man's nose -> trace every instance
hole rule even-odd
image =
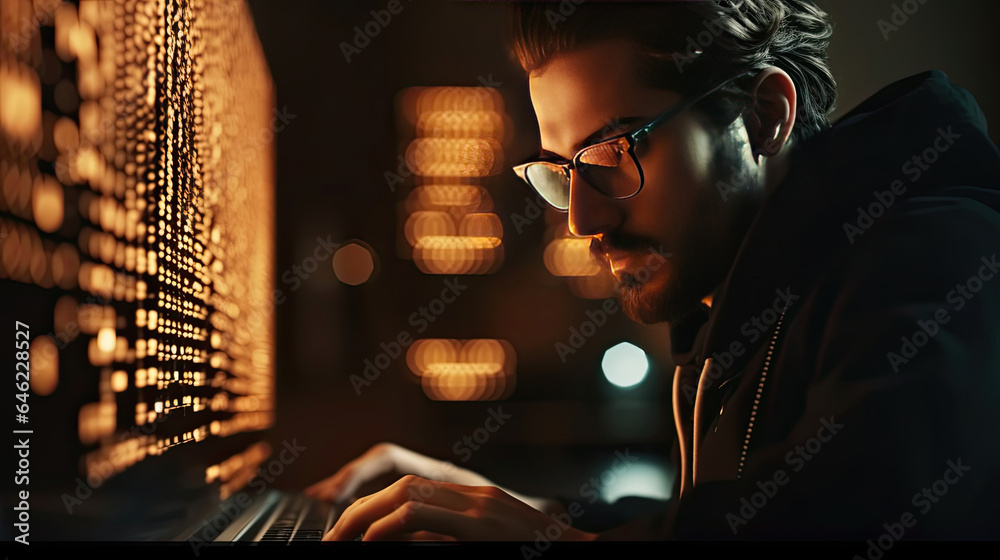
[[[577,170],[572,170],[570,176],[569,213],[568,222],[570,233],[576,236],[592,236],[609,232],[618,228],[622,222],[623,214],[619,202],[602,194],[584,179]]]

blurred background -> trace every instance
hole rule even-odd
[[[297,461],[279,483],[291,487],[324,477],[377,442],[390,441],[479,471],[499,482],[528,493],[575,495],[583,483],[611,466],[615,450],[627,449],[647,460],[644,466],[607,479],[606,498],[633,492],[665,497],[670,491],[669,447],[673,437],[669,392],[672,371],[667,326],[642,327],[616,312],[570,353],[558,351],[603,303],[608,294],[575,278],[556,276],[546,264],[546,248],[561,235],[565,216],[546,210],[540,218],[532,207],[533,195],[507,168],[538,151],[538,138],[523,73],[505,50],[506,7],[492,2],[407,2],[367,45],[354,52],[356,26],[363,29],[386,3],[282,2],[251,0],[250,7],[276,87],[276,106],[290,115],[288,125],[276,134],[277,286],[287,298],[277,306],[277,440],[298,438],[310,460]],[[502,228],[503,263],[492,274],[461,276],[468,288],[429,323],[410,323],[409,318],[440,295],[448,276],[423,274],[402,237],[414,206],[406,204],[416,179],[393,180],[416,132],[396,94],[410,87],[496,87],[507,127],[501,171],[475,182],[486,189]],[[840,91],[834,119],[893,81],[927,69],[940,69],[975,95],[990,122],[1000,118],[1000,86],[996,73],[1000,43],[992,28],[998,7],[991,1],[927,2],[907,16],[902,2],[860,0],[818,1],[836,24],[829,57]],[[508,340],[517,356],[512,389],[503,401],[437,401],[426,393],[401,356],[358,390],[351,381],[403,332],[419,338]],[[339,280],[327,261],[309,275],[294,272],[316,250],[318,237],[342,243],[360,239],[371,252],[378,269],[369,279],[354,287]],[[648,373],[635,385],[621,388],[610,381],[602,367],[605,351],[625,341],[638,347],[649,361]],[[499,408],[511,417],[472,453],[466,453],[462,438],[474,435]],[[892,22],[895,5],[908,21],[885,34],[878,21]]]

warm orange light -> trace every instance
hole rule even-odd
[[[79,254],[76,248],[69,244],[65,243],[61,243],[55,249],[53,253],[51,269],[54,282],[61,288],[66,289],[70,289],[77,286],[77,277],[79,272],[80,262]]]
[[[77,149],[79,145],[79,132],[76,123],[71,119],[67,117],[61,117],[54,123],[53,134],[53,138],[55,146],[59,152],[66,152]]]
[[[51,394],[58,385],[58,361],[58,348],[50,336],[44,335],[36,338],[31,344],[29,356],[30,378],[30,383],[32,390],[35,394],[43,396]]]
[[[64,61],[68,62],[72,60],[74,55],[70,45],[72,34],[79,22],[75,4],[65,3],[56,11],[54,19],[55,33],[55,46],[58,56]]]
[[[498,216],[494,213],[470,213],[463,216],[459,224],[459,235],[467,237],[495,238],[499,246],[499,240],[503,237],[503,229],[502,224]]]
[[[438,236],[426,236],[421,238],[414,248],[413,259],[418,268],[423,272],[430,274],[488,274],[496,271],[503,262],[503,249],[501,239],[496,237]]]
[[[114,327],[104,327],[99,330],[97,337],[98,349],[103,352],[113,352],[115,348],[115,342],[116,340]]]
[[[112,434],[116,426],[116,412],[117,408],[115,402],[96,402],[83,405],[79,411],[78,430],[80,440],[85,446],[94,443],[101,437]]]
[[[410,246],[415,246],[423,238],[431,236],[457,236],[458,227],[454,219],[449,213],[441,211],[416,211],[409,216],[404,226],[404,234]]]
[[[474,183],[476,179],[498,174],[503,164],[503,143],[506,139],[507,117],[502,113],[503,102],[498,92],[491,88],[434,87],[405,89],[399,96],[400,117],[413,127],[414,136],[405,149],[405,165],[418,179],[405,204],[408,217],[403,228],[409,245],[414,248],[413,259],[419,270],[429,274],[485,274],[495,272],[502,262],[502,227],[498,216],[491,214],[493,204],[487,191]]]
[[[112,361],[114,357],[114,353],[113,345],[110,351],[102,349],[98,339],[94,338],[89,341],[88,346],[88,358],[93,366],[100,366],[109,365]]]
[[[504,123],[502,117],[494,111],[476,110],[478,111],[431,111],[420,114],[416,126],[417,135],[423,137],[452,137],[465,138],[476,137],[503,140],[504,136]]]
[[[412,372],[419,376],[431,366],[431,364],[445,362],[456,362],[461,345],[459,341],[451,339],[418,339],[411,344],[406,357],[409,368]]]
[[[578,297],[586,299],[603,299],[611,297],[616,297],[616,284],[614,278],[607,269],[603,269],[601,273],[591,276],[585,276],[571,277],[567,278],[567,284],[571,292]]]
[[[442,111],[485,112],[500,112],[503,108],[503,101],[497,90],[493,88],[475,87],[434,87],[430,88],[416,88],[417,94],[414,98],[416,114],[421,115]]]
[[[419,378],[426,395],[435,400],[498,400],[506,397],[513,388],[516,362],[513,347],[504,340],[482,339],[461,341],[450,339],[419,339],[411,345],[407,354],[407,363],[411,371]]]
[[[371,277],[375,267],[372,253],[368,248],[357,243],[349,243],[337,250],[333,257],[332,264],[336,277],[343,283],[356,286],[368,281]]]
[[[4,58],[0,64],[0,131],[11,139],[21,144],[31,144],[41,133],[41,89],[37,74],[28,68],[17,63],[12,59]]]
[[[49,316],[51,333],[30,343],[31,387],[39,395],[50,393],[70,374],[58,364],[65,355],[87,352],[83,363],[73,364],[74,390],[97,384],[97,400],[77,409],[80,440],[95,445],[80,461],[93,486],[146,456],[209,437],[259,431],[273,424],[274,177],[273,138],[291,116],[275,110],[273,83],[245,1],[227,0],[220,10],[214,1],[182,5],[172,2],[128,3],[50,0],[0,0],[0,249],[0,280],[30,284],[43,306],[40,317]],[[137,424],[166,421],[151,438],[127,431],[115,435],[115,402],[126,408],[121,419]],[[485,133],[497,128],[496,119],[474,115],[459,119],[467,129]],[[460,109],[442,109],[429,121],[449,126]],[[222,403],[212,414],[208,405]]]
[[[492,199],[484,188],[472,185],[456,184],[449,184],[445,185],[427,185],[419,186],[413,189],[407,199],[407,212],[414,212],[422,210],[459,210],[463,212],[485,212],[493,209]]]
[[[118,370],[113,372],[110,379],[110,385],[113,392],[121,392],[126,390],[128,386],[128,376],[126,372],[122,370]]]
[[[57,300],[54,310],[54,335],[56,339],[63,343],[67,343],[75,339],[80,331],[78,321],[78,304],[75,298],[70,295],[64,295]]]
[[[32,202],[32,207],[35,221],[39,228],[46,232],[54,232],[61,227],[63,220],[63,186],[54,178],[47,175],[39,175],[34,183]]]
[[[602,269],[600,263],[594,259],[590,251],[591,238],[564,237],[555,239],[546,246],[543,259],[547,269],[555,276],[592,276],[600,273]]]
[[[416,175],[427,177],[485,177],[497,174],[501,170],[503,161],[502,147],[496,140],[479,138],[417,138],[407,147],[405,156],[407,164]]]

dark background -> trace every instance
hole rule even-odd
[[[516,232],[511,215],[523,213],[531,192],[508,171],[486,182],[504,227],[505,263],[495,275],[462,277],[468,288],[420,337],[504,338],[517,350],[517,386],[508,401],[463,403],[432,401],[411,381],[402,356],[358,395],[348,380],[402,331],[416,332],[406,318],[440,294],[445,277],[425,275],[396,253],[403,188],[391,193],[383,173],[395,170],[403,147],[394,109],[394,95],[406,86],[476,86],[487,80],[497,83],[514,126],[514,139],[504,152],[511,165],[537,150],[537,133],[522,72],[504,50],[505,5],[402,0],[403,9],[348,64],[340,46],[373,18],[368,11],[385,9],[387,2],[249,1],[276,87],[278,109],[295,116],[277,135],[277,284],[287,298],[277,307],[278,423],[273,437],[276,449],[292,438],[307,448],[275,485],[296,489],[327,475],[378,441],[389,441],[480,471],[498,482],[529,493],[572,495],[580,485],[612,464],[615,450],[629,450],[650,462],[615,481],[662,493],[669,476],[667,456],[673,432],[668,393],[672,372],[666,326],[640,327],[618,313],[563,365],[555,349],[602,301],[573,297],[563,280],[552,277],[541,264],[546,222],[561,218],[553,213]],[[1000,119],[1000,86],[996,73],[1000,44],[995,29],[996,2],[928,0],[885,40],[877,22],[890,19],[899,1],[877,0],[817,1],[831,15],[836,27],[829,57],[840,91],[835,119],[890,82],[927,69],[941,69],[976,96],[990,122]],[[327,260],[293,292],[281,276],[315,252],[318,237],[338,242],[359,238],[371,246],[379,260],[379,276],[356,288],[338,282]],[[640,346],[652,357],[651,375],[634,390],[612,388],[600,371],[601,352],[624,339]],[[465,436],[473,434],[500,405],[510,418],[465,464],[453,448]]]

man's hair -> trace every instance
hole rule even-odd
[[[555,56],[604,39],[627,38],[635,42],[643,54],[641,72],[647,85],[688,95],[747,71],[758,71],[769,66],[781,67],[791,78],[797,91],[797,116],[792,138],[802,140],[830,126],[828,115],[833,109],[836,98],[836,84],[828,65],[826,52],[833,29],[827,14],[808,0],[706,0],[651,3],[520,3],[514,6],[511,29],[512,51],[526,72],[542,68]],[[714,112],[733,113],[716,104]],[[734,83],[738,86],[746,84],[751,77]]]

